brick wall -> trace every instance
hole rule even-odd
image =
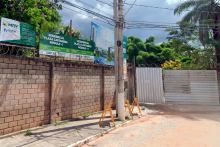
[[[94,112],[101,110],[101,102],[100,89],[101,81],[102,67],[88,66],[79,65],[63,64],[55,64],[54,69],[53,92],[52,107],[53,105],[52,114],[54,115],[54,119],[56,120],[60,120],[67,119],[85,114],[85,113]]]
[[[0,134],[5,134],[17,131],[23,129],[25,129],[41,125],[49,122],[49,77],[49,64],[42,62],[36,62],[29,60],[20,60],[4,58],[0,58]]]
[[[52,123],[56,120],[63,120],[73,118],[82,115],[86,113],[99,111],[104,108],[104,103],[108,102],[113,108],[116,104],[115,93],[115,84],[114,67],[97,65],[91,65],[72,63],[57,62],[53,63],[50,61],[34,59],[19,59],[5,58],[1,57],[0,60],[0,135],[38,126],[45,124]],[[133,99],[134,91],[133,81],[132,70],[128,70],[128,87],[125,91],[125,99]]]

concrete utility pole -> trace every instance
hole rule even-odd
[[[117,83],[118,79],[118,49],[117,45],[118,37],[118,32],[117,21],[115,20],[118,20],[118,7],[117,0],[114,0],[113,4],[114,6],[114,40],[115,56],[115,81],[116,97],[116,115],[118,118],[118,81]]]
[[[115,5],[115,1],[117,4],[117,0],[114,0],[114,9],[116,11],[117,8],[115,8],[117,6],[119,11],[117,19],[115,32],[114,32],[117,37],[117,39],[115,39],[115,49],[117,50],[114,52],[119,54],[116,57],[115,55],[116,62],[115,66],[119,66],[117,67],[119,68],[115,67],[116,71],[117,72],[115,76],[116,76],[116,81],[115,81],[117,86],[116,87],[116,103],[118,110],[118,116],[119,120],[125,120],[124,103],[125,103],[124,96],[124,81],[123,64],[123,30],[124,22],[123,24],[124,19],[123,12],[123,0],[118,0],[118,3],[119,5]],[[117,71],[118,69],[118,73]]]

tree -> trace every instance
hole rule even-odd
[[[59,31],[60,36],[61,35],[70,36],[70,26],[69,25],[63,26],[65,25],[61,26],[60,30]],[[79,29],[74,29],[72,26],[72,36],[73,38],[82,39],[80,38],[85,37],[80,33],[82,32],[77,30]]]
[[[144,42],[139,38],[135,38],[131,41],[135,44],[137,44],[139,42]]]
[[[215,0],[189,0],[185,2],[184,2],[175,8],[177,9],[174,10],[174,14],[180,14],[185,10],[192,8],[192,11],[188,12],[182,19],[182,22],[186,22],[196,24],[198,23],[199,25],[199,37],[200,41],[203,45],[204,46],[207,40],[208,41],[210,39],[212,44],[215,46],[216,55],[217,59],[217,64],[220,64],[220,45],[219,41],[220,35],[220,30],[219,26],[220,20],[220,9],[219,2]],[[212,31],[211,36],[210,34],[210,30]]]
[[[147,52],[152,52],[157,53],[156,47],[154,43],[155,42],[150,42],[152,43],[146,43],[146,48]]]
[[[130,36],[127,38],[131,40],[131,43],[135,37],[134,36]]]
[[[175,58],[173,50],[174,49],[167,48],[163,49],[163,51],[159,54],[160,56],[160,62],[163,63],[166,61],[172,60],[176,59]]]
[[[144,43],[143,42],[139,42],[138,41],[137,46],[139,49],[139,50],[144,51],[146,51],[146,48]]]
[[[149,36],[151,37],[147,38],[145,43],[151,43],[155,41],[155,37],[153,36]]]
[[[39,34],[40,30],[44,32],[54,32],[54,31],[59,25],[61,21],[61,16],[60,16],[58,11],[56,10],[62,10],[62,5],[59,4],[60,0],[54,0],[54,2],[53,2],[49,0],[1,0],[0,11],[1,16],[0,17],[4,17],[28,23],[34,26],[36,29],[37,34]]]

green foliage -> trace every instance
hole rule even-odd
[[[107,61],[111,62],[112,61],[112,57],[110,56],[108,56],[107,59]]]
[[[28,23],[34,26],[36,30],[37,34],[37,36],[39,36],[40,30],[43,32],[55,32],[61,21],[61,17],[59,14],[58,10],[62,10],[62,5],[59,4],[59,0],[56,0],[53,2],[49,0],[1,0],[0,9],[0,18],[4,17]],[[39,37],[36,37],[37,41],[38,43],[39,41]]]
[[[143,56],[139,55],[136,57],[136,60],[137,64],[143,64]]]
[[[29,135],[27,136],[32,135],[34,134],[29,130],[29,129],[26,131],[26,135]]]
[[[137,44],[139,42],[144,42],[139,38],[134,38],[132,41],[132,43]]]
[[[131,39],[127,39],[127,43],[132,43]]]
[[[174,52],[174,50],[169,48],[167,48],[163,49],[163,50],[160,54],[159,52],[160,58],[160,62],[163,63],[166,61],[173,60],[175,59]]]
[[[89,37],[85,37],[84,40],[86,41],[90,41],[90,38]]]
[[[155,42],[150,42],[152,43],[146,43],[146,48],[147,52],[150,52],[157,53],[156,47],[154,43]]]
[[[83,118],[86,118],[90,116],[90,113],[85,113],[83,116]]]
[[[55,121],[55,126],[59,125],[63,124],[61,123],[56,120]]]
[[[130,36],[129,38],[128,36],[128,40],[131,40],[131,43],[135,37],[134,36]]]
[[[144,43],[143,42],[139,42],[138,41],[137,46],[139,49],[139,50],[144,51],[146,51],[146,48]]]
[[[145,43],[154,43],[155,39],[155,37],[153,36],[149,36],[151,37],[147,38]]]
[[[77,130],[81,131],[82,129],[81,128],[77,128]]]
[[[64,124],[68,124],[68,121],[60,122],[59,123],[56,119],[55,122],[55,126],[56,126]]]
[[[61,35],[70,36],[70,26],[68,25],[64,26],[66,25],[62,25],[61,27],[60,25],[60,29],[58,33]],[[82,32],[77,30],[79,29],[74,29],[72,26],[71,30],[72,28],[72,37],[75,38],[80,39],[84,36],[80,33]]]

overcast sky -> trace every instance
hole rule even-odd
[[[139,21],[158,22],[166,22],[164,23],[158,23],[160,24],[171,23],[175,23],[181,20],[182,16],[180,16],[174,15],[174,12],[170,10],[150,8],[143,7],[133,6],[126,16],[125,20]],[[110,29],[114,29],[113,28],[112,26],[97,20],[78,13],[72,11],[65,8],[64,7],[62,11],[60,11],[60,15],[62,16],[62,20],[65,25],[68,25],[71,18],[73,21],[73,25],[74,29],[76,28],[82,31],[82,34],[89,37],[91,33],[91,22],[101,25]],[[140,38],[144,41],[150,36],[155,36],[156,40],[156,44],[159,44],[165,41],[166,41],[167,33],[162,29],[149,29],[145,30],[141,29],[125,29],[124,31],[124,35],[128,37],[131,36],[139,37]],[[113,15],[113,7],[107,5],[97,1],[98,0],[68,0],[68,1],[84,7],[101,14],[104,15],[108,16],[107,12],[108,13],[112,15]],[[137,0],[136,4],[152,6],[171,8],[175,8],[181,1],[182,0]],[[87,15],[92,16],[91,14],[85,12],[70,6],[63,4],[63,6]],[[81,3],[79,1],[85,2],[86,3],[95,7],[96,9],[88,7],[88,6]],[[124,15],[130,7],[129,5],[125,5],[124,10]],[[100,0],[109,4],[114,1],[112,0]],[[126,3],[132,3],[135,1],[133,0],[126,0]],[[104,13],[100,11],[105,11],[106,13]]]

